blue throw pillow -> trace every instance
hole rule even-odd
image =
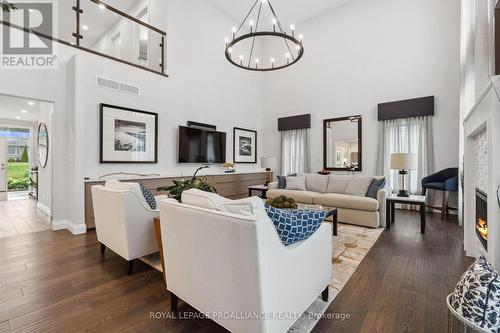
[[[367,197],[371,197],[372,198],[377,199],[377,195],[378,191],[384,187],[386,183],[386,181],[385,176],[384,178],[378,179],[374,179],[370,185],[367,192],[365,196]]]
[[[482,255],[474,263],[463,275],[456,287],[450,298],[450,305],[462,316],[469,321],[491,332],[500,332],[500,276]]]
[[[152,210],[156,210],[157,207],[156,200],[152,192],[148,189],[142,184],[140,184],[140,187],[143,195],[146,201]]]
[[[267,214],[272,221],[281,240],[284,245],[287,246],[309,238],[320,226],[326,216],[326,212],[322,211],[303,209],[305,210],[278,209],[266,204],[265,206]]]
[[[277,176],[278,182],[278,189],[286,189],[286,177],[284,176]]]

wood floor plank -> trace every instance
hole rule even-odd
[[[126,261],[108,249],[104,258],[100,254],[95,232],[77,236],[65,231],[46,231],[21,234],[17,232],[11,236],[0,239],[0,332],[163,332],[186,333],[227,331],[212,321],[205,319],[155,319],[150,317],[150,312],[167,312],[170,307],[170,298],[162,280],[162,274],[139,262],[133,276],[126,274]],[[463,254],[462,230],[457,226],[455,218],[442,222],[438,215],[429,214],[427,233],[422,236],[419,231],[419,213],[398,212],[395,227],[384,232],[327,311],[331,313],[347,313],[351,316],[345,320],[322,319],[312,332],[419,332],[443,332],[446,321],[446,307],[444,300],[470,262]],[[45,221],[37,215],[31,202],[23,202],[17,208],[0,206],[0,232],[12,232],[18,219],[9,217],[16,211],[22,219],[32,219],[25,223],[31,228]],[[179,310],[188,312],[196,310],[181,301]]]

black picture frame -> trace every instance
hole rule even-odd
[[[327,119],[323,120],[323,169],[327,171],[349,171],[362,172],[362,146],[363,148],[362,139],[362,115],[355,115],[357,116],[352,116],[336,118]],[[354,169],[350,169],[349,167],[342,167],[344,168],[336,167],[332,167],[328,165],[327,156],[327,128],[329,123],[336,122],[347,121],[356,119],[358,123],[358,158],[359,160],[358,167]]]
[[[233,162],[236,164],[256,164],[257,162],[258,148],[258,142],[257,131],[237,127],[233,127]],[[246,132],[250,134],[248,135],[253,135],[255,143],[254,142],[255,151],[254,155],[251,161],[238,159],[238,157],[241,157],[239,153],[238,152],[239,146],[237,143],[237,132],[239,131]]]
[[[158,164],[158,114],[151,112],[125,107],[109,104],[101,103],[99,107],[99,160],[100,164]],[[104,144],[103,140],[104,128],[103,123],[105,108],[110,108],[122,111],[129,112],[139,113],[154,116],[154,127],[155,125],[154,134],[154,159],[152,160],[137,161],[127,160],[111,160],[105,159],[104,154]]]

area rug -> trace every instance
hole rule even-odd
[[[338,224],[338,236],[333,236],[333,251],[332,256],[333,276],[329,286],[329,302],[325,302],[318,297],[316,300],[293,325],[288,332],[291,333],[309,333],[323,316],[326,310],[350,278],[363,259],[378,239],[384,230],[383,228],[375,229],[368,228],[343,224]]]

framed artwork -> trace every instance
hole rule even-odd
[[[100,163],[158,163],[158,114],[117,106],[106,104],[100,104]]]
[[[257,163],[257,133],[256,131],[239,128],[233,128],[233,151],[234,163]]]

